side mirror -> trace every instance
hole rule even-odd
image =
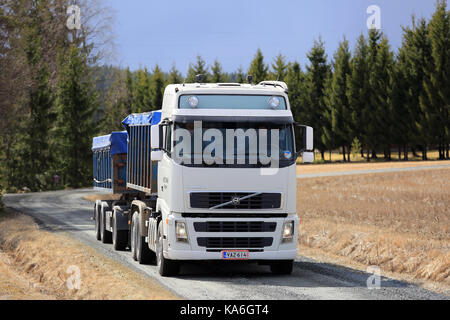
[[[302,162],[305,163],[314,163],[314,152],[303,152],[302,157]]]
[[[161,161],[163,157],[163,151],[159,150],[157,151],[151,151],[151,161]]]
[[[151,149],[159,149],[161,148],[160,137],[160,126],[158,125],[152,125],[151,128],[151,141],[150,146],[151,144]]]
[[[307,151],[313,151],[313,128],[308,126],[303,126],[303,141],[304,149]]]
[[[299,156],[303,154],[304,159],[310,160],[311,159],[311,155],[306,155],[304,154],[308,152],[306,151],[310,151],[310,153],[314,150],[313,137],[313,128],[308,126],[302,125],[295,123],[295,127],[302,129],[300,130],[302,131],[295,135],[299,138],[299,143],[301,140],[302,144],[302,145],[297,147],[296,157],[298,158]],[[314,161],[314,156],[313,151],[312,154],[312,161]]]

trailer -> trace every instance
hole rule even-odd
[[[161,110],[129,115],[123,122],[126,131],[122,133],[120,143],[112,135],[94,138],[94,188],[101,188],[121,196],[117,201],[97,201],[94,210],[97,238],[105,243],[112,242],[116,250],[130,249],[134,259],[142,264],[157,264],[160,275],[171,276],[178,274],[182,261],[246,261],[269,265],[273,273],[288,274],[292,271],[293,261],[297,255],[297,242],[299,222],[296,205],[296,160],[300,154],[305,162],[313,161],[313,128],[295,123],[292,115],[285,82],[265,81],[257,85],[230,83],[206,84],[200,82],[193,84],[173,84],[166,87]],[[126,149],[121,143],[119,158],[112,150],[123,141],[126,134]],[[113,171],[119,166],[118,157],[121,162],[121,172]]]
[[[120,193],[125,191],[126,187],[126,165],[127,161],[126,157],[127,151],[127,138],[128,136],[126,131],[120,132],[112,132],[111,134],[93,138],[93,157],[94,189],[110,191],[114,193]]]
[[[127,174],[127,143],[128,135],[126,131],[114,132],[110,134],[93,138],[92,148],[93,154],[93,189],[114,194],[119,194],[126,195],[131,192],[126,188]],[[104,243],[110,243],[112,239],[113,224],[111,223],[112,211],[114,201],[108,200],[103,201],[97,200],[94,206],[94,213],[93,218],[95,222],[95,228],[96,238]],[[117,234],[123,235],[122,246],[116,248],[122,248],[126,247],[126,236],[128,226],[121,226],[121,230],[116,226],[115,238],[117,239]],[[116,245],[119,242],[115,241]]]

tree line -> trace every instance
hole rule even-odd
[[[392,150],[396,150],[400,159],[408,160],[409,150],[426,161],[429,149],[439,149],[439,159],[449,159],[450,53],[450,17],[446,0],[439,0],[431,20],[413,18],[410,26],[404,27],[401,47],[394,53],[387,38],[380,30],[372,30],[358,38],[352,51],[345,36],[330,59],[327,55],[324,42],[319,38],[307,54],[308,63],[302,67],[298,61],[288,61],[281,53],[270,63],[265,62],[262,51],[258,49],[248,68],[239,67],[235,72],[224,72],[220,62],[216,59],[211,66],[199,55],[194,63],[190,64],[185,77],[174,65],[166,73],[157,64],[149,70],[145,66],[134,71],[113,66],[100,65],[100,58],[108,51],[98,45],[98,20],[105,21],[104,10],[90,7],[81,8],[98,14],[96,23],[84,25],[81,30],[69,30],[65,27],[67,5],[78,1],[48,0],[0,0],[0,120],[2,134],[0,153],[0,187],[12,191],[26,187],[32,190],[44,190],[54,187],[54,176],[59,176],[61,185],[73,187],[90,185],[92,156],[90,149],[92,136],[122,129],[121,122],[128,114],[149,111],[161,108],[164,89],[170,83],[194,83],[196,74],[203,74],[205,82],[232,82],[245,83],[247,74],[252,75],[254,84],[267,79],[287,82],[292,111],[297,122],[313,126],[315,130],[315,146],[322,156],[329,150],[341,150],[343,161],[350,161],[350,153],[360,153],[368,162],[382,152],[386,160],[392,160]]]

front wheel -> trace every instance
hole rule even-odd
[[[276,261],[271,263],[270,268],[271,266],[271,271],[273,274],[277,274],[284,275],[291,274],[293,269],[293,260],[279,260],[281,261]]]
[[[156,249],[157,249],[156,253],[157,259],[157,265],[161,276],[176,276],[179,272],[179,264],[177,261],[171,260],[164,258],[163,251],[163,234],[162,227],[163,229],[162,220],[159,224],[158,229],[158,233]]]

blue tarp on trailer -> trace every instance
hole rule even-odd
[[[129,130],[129,126],[136,125],[154,125],[158,124],[161,120],[161,110],[156,110],[158,111],[146,112],[148,113],[132,114],[128,115],[122,122],[123,125],[128,132]]]
[[[128,135],[126,131],[122,131],[120,132],[112,132],[111,134],[97,137],[94,137],[93,140],[92,149],[93,151],[106,148],[110,148],[111,155],[118,154],[127,154],[127,139]]]

